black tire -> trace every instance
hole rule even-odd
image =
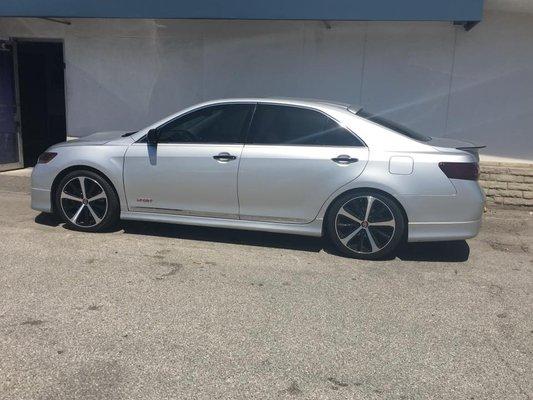
[[[327,214],[326,221],[326,235],[340,253],[353,258],[372,260],[381,259],[392,254],[401,243],[405,233],[406,221],[401,208],[393,198],[380,192],[369,190],[359,190],[342,195],[333,202]],[[366,220],[367,208],[370,202],[370,212]]]
[[[116,224],[120,216],[120,205],[117,194],[109,182],[100,175],[94,172],[87,170],[77,170],[69,173],[63,177],[57,186],[54,195],[55,212],[68,227],[76,230],[88,232],[96,232],[108,230]],[[81,188],[81,182],[84,182],[85,192],[84,198]]]

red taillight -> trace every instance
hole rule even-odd
[[[474,180],[474,181],[478,179],[479,175],[479,167],[478,163],[447,162],[440,162],[439,165],[440,169],[444,172],[447,177],[451,179]]]
[[[51,161],[57,154],[58,153],[52,152],[43,152],[39,157],[37,162],[40,164],[45,164]]]

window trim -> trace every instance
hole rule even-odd
[[[273,102],[263,102],[259,101],[255,103],[254,110],[250,119],[248,128],[246,131],[244,146],[274,146],[281,147],[279,146],[288,147],[317,147],[338,148],[342,147],[365,148],[369,147],[366,144],[358,135],[335,118],[322,110],[314,107],[301,105],[279,103]],[[261,105],[269,105],[293,108],[315,111],[323,115],[327,118],[333,121],[343,129],[354,135],[356,139],[360,141],[361,146],[342,146],[330,145],[308,144],[299,144],[283,143],[279,144],[273,143],[252,143],[248,142],[251,128],[257,109]]]
[[[183,113],[168,121],[167,121],[153,129],[160,129],[177,120],[187,116],[195,112],[210,108],[229,105],[248,105],[252,108],[249,111],[243,126],[242,131],[239,136],[239,142],[186,142],[164,143],[158,143],[158,145],[226,145],[224,146],[233,145],[244,145],[246,137],[247,136],[256,107],[257,103],[255,102],[219,102],[221,103],[208,104]],[[146,144],[147,133],[133,143],[135,144]]]
[[[207,143],[203,142],[161,143],[161,145],[223,145],[268,146],[315,147],[320,147],[337,148],[341,147],[368,148],[368,146],[363,139],[359,136],[351,129],[329,114],[320,109],[315,107],[296,104],[290,104],[268,101],[237,101],[233,102],[222,102],[205,105],[181,114],[170,120],[154,128],[159,129],[176,120],[192,113],[206,108],[224,105],[249,105],[253,108],[249,114],[248,119],[248,124],[243,130],[242,141],[238,143]],[[270,105],[311,110],[320,113],[334,122],[354,136],[361,142],[362,146],[344,146],[322,145],[300,144],[281,144],[249,143],[248,139],[251,127],[258,105]],[[144,141],[148,135],[146,134],[132,144],[146,144]]]

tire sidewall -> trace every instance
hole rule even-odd
[[[399,205],[389,196],[373,190],[359,190],[342,195],[333,202],[327,215],[326,220],[326,234],[337,250],[344,255],[353,258],[365,259],[370,260],[381,259],[393,253],[401,243],[405,235],[406,227],[405,217]],[[371,196],[377,198],[388,206],[394,217],[396,224],[394,233],[392,238],[384,248],[375,253],[368,254],[355,252],[344,246],[337,235],[335,226],[337,213],[344,204],[354,198],[363,196]]]
[[[110,228],[118,221],[120,209],[118,198],[113,188],[108,181],[98,174],[87,170],[77,170],[69,173],[62,178],[59,183],[54,194],[55,210],[57,214],[65,224],[69,228],[76,230],[88,232],[93,232],[102,231]],[[72,223],[65,214],[61,205],[61,193],[64,187],[68,182],[77,177],[86,177],[95,180],[103,189],[107,197],[107,212],[103,220],[97,225],[90,227],[79,226]]]

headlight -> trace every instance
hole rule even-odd
[[[51,161],[57,154],[58,153],[52,152],[43,152],[39,157],[37,163],[40,164],[45,164]]]

